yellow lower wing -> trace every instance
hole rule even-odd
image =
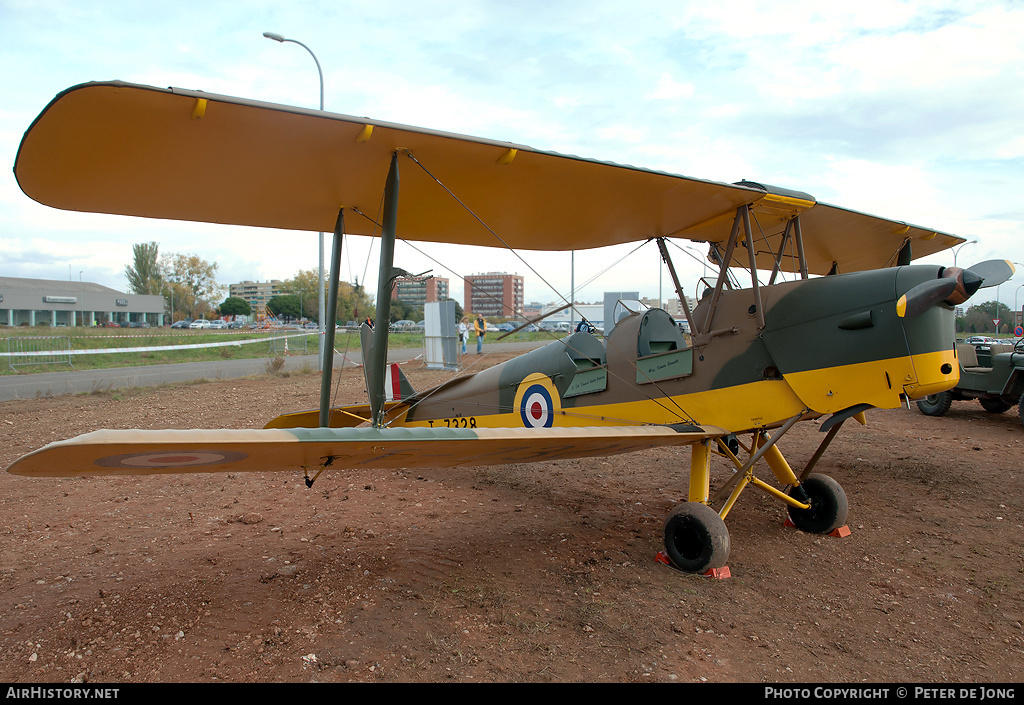
[[[662,426],[528,429],[343,428],[228,430],[102,430],[50,444],[17,460],[7,472],[27,476],[70,477],[104,475],[140,475],[202,472],[287,471],[319,467],[330,459],[331,468],[420,468],[531,462],[564,458],[612,455],[666,445],[684,445],[727,434],[724,429],[686,425]]]

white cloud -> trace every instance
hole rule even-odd
[[[18,142],[33,118],[59,90],[84,81],[116,78],[160,86],[172,85],[308,107],[319,104],[319,79],[310,55],[299,46],[268,41],[261,32],[272,30],[303,41],[316,53],[324,71],[327,110],[525,143],[533,147],[728,182],[746,178],[802,190],[841,206],[985,238],[975,249],[1007,250],[1009,259],[1024,260],[1017,243],[1024,215],[1016,204],[1024,184],[1024,138],[1018,120],[1024,109],[1024,8],[1015,2],[876,0],[845,4],[793,1],[651,2],[628,10],[614,2],[571,3],[409,2],[354,3],[182,2],[169,5],[51,2],[0,4],[0,67],[17,102],[0,110],[0,158],[12,166]],[[317,236],[67,213],[39,206],[22,195],[9,171],[0,181],[0,249],[27,259],[33,237],[42,239],[58,279],[70,256],[119,278],[132,243],[157,239],[164,251],[193,252],[220,264],[221,282],[288,277],[317,263]],[[611,289],[633,280],[654,286],[650,268],[657,258],[640,253],[605,275]],[[519,261],[495,249],[485,255],[494,267],[527,275],[527,298],[555,298]],[[567,254],[530,259],[545,278],[568,291]],[[376,277],[376,263],[365,265],[369,242],[357,237],[343,256],[343,269]],[[587,279],[620,254],[578,255],[577,282]],[[12,256],[0,264],[0,275],[29,276],[29,264]]]

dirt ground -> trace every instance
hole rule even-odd
[[[811,536],[784,526],[784,506],[755,489],[748,490],[728,518],[732,545],[728,580],[683,575],[657,562],[663,519],[686,495],[688,448],[662,449],[604,459],[412,472],[329,470],[308,490],[299,474],[237,474],[52,480],[0,475],[0,682],[576,682],[1020,682],[1024,677],[1024,561],[1022,557],[1022,424],[1015,411],[989,415],[975,402],[957,402],[946,418],[927,418],[914,409],[869,412],[867,428],[849,421],[817,468],[840,481],[850,498],[849,537]],[[257,428],[279,412],[315,407],[319,398],[315,373],[0,403],[0,467],[49,442],[100,428]],[[823,437],[816,422],[804,422],[779,443],[793,467],[802,467]],[[346,370],[338,387],[337,402],[357,401],[364,395],[361,371]],[[414,387],[425,388],[446,375],[406,366]],[[715,481],[728,477],[724,461],[715,458]]]

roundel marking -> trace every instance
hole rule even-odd
[[[524,426],[530,428],[550,428],[553,423],[554,413],[551,396],[545,388],[537,383],[527,388],[520,411]]]
[[[245,459],[248,454],[230,451],[209,450],[199,451],[183,450],[179,451],[145,452],[116,455],[97,459],[95,464],[103,467],[141,469],[167,469],[201,467],[230,463]]]
[[[535,373],[526,377],[520,385],[516,396],[515,407],[525,428],[549,428],[553,426],[555,417],[560,409],[560,400],[557,392],[548,377],[539,373]]]

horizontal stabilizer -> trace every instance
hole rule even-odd
[[[662,426],[559,428],[550,429],[346,428],[223,430],[102,430],[50,444],[17,460],[7,471],[13,474],[40,477],[62,477],[256,471],[296,471],[308,468],[316,469],[331,459],[331,468],[421,468],[504,464],[620,454],[665,445],[684,445],[727,434],[723,428],[686,425]]]

